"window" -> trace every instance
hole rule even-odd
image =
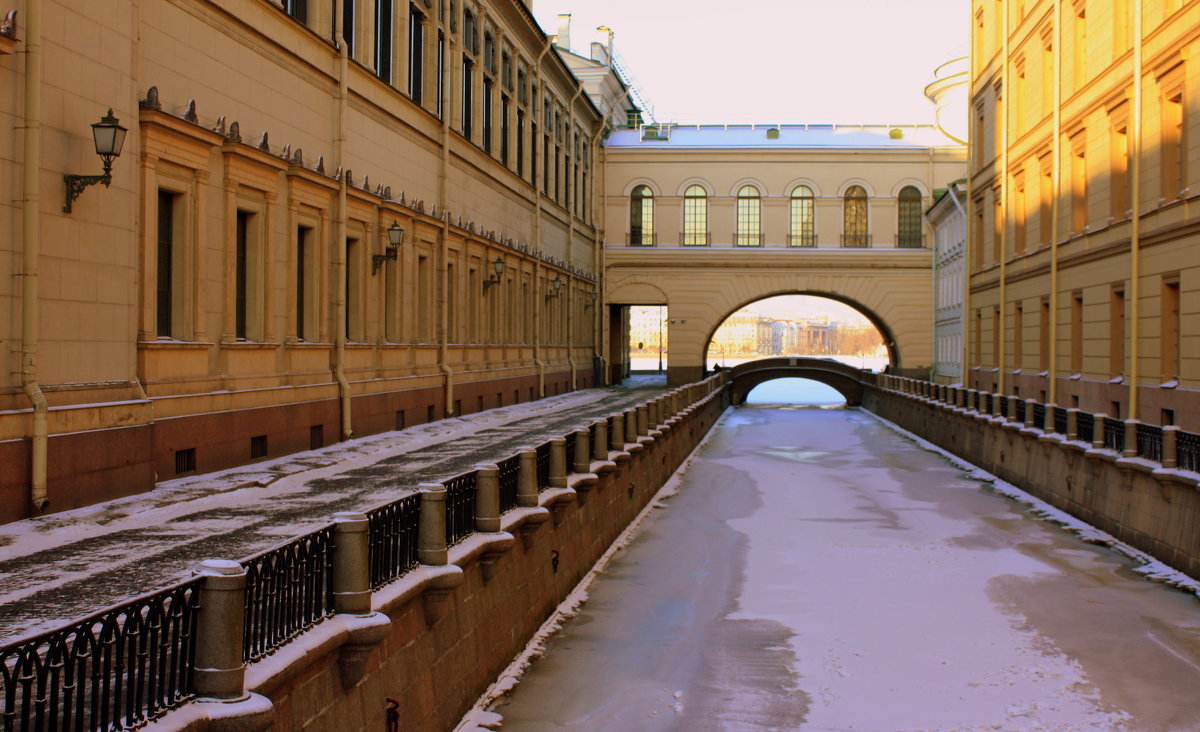
[[[815,233],[815,200],[813,190],[807,186],[802,185],[797,187],[792,191],[790,205],[790,238],[789,242],[790,246],[812,247],[816,246]]]
[[[510,111],[510,102],[507,96],[502,95],[500,109],[500,159],[503,165],[509,166],[509,141],[510,129],[509,125]]]
[[[1083,292],[1077,291],[1072,294],[1071,305],[1071,329],[1070,334],[1071,338],[1070,349],[1070,371],[1073,375],[1082,373],[1082,348],[1083,326]]]
[[[1183,155],[1183,145],[1184,129],[1182,92],[1173,92],[1162,96],[1162,142],[1161,146],[1162,164],[1162,197],[1168,200],[1173,200],[1179,197],[1184,186],[1185,155]]]
[[[1071,140],[1071,223],[1072,231],[1077,234],[1083,233],[1088,223],[1087,174],[1086,159],[1085,138],[1083,133],[1077,133]]]
[[[345,289],[344,293],[345,303],[345,338],[349,341],[363,341],[362,322],[362,287],[361,280],[362,268],[360,243],[358,239],[348,238],[345,242]]]
[[[443,76],[445,68],[445,40],[444,33],[439,30],[437,37],[436,61],[437,63],[436,74],[437,114],[440,119],[445,116],[445,82]]]
[[[995,264],[1002,262],[1004,238],[1004,224],[1005,224],[1002,189],[998,187],[992,190],[993,210],[993,222],[992,255],[991,262]]]
[[[156,310],[155,335],[161,338],[176,338],[181,324],[176,316],[180,309],[179,300],[181,289],[178,285],[181,259],[177,231],[177,214],[182,196],[169,191],[158,190],[156,266]]]
[[[985,161],[984,138],[985,128],[985,118],[983,105],[981,104],[975,107],[974,118],[974,127],[970,141],[973,148],[974,156],[974,160],[976,168],[983,168]]]
[[[377,76],[386,82],[391,83],[392,79],[394,33],[394,9],[393,0],[375,0],[375,67]]]
[[[482,133],[483,137],[482,144],[484,151],[490,154],[493,148],[493,84],[491,79],[484,77],[483,90],[482,113],[483,117],[482,124]]]
[[[1048,246],[1052,243],[1053,231],[1053,214],[1054,192],[1052,163],[1048,154],[1039,160],[1040,172],[1040,204],[1039,213],[1040,241],[1043,246]]]
[[[1019,171],[1014,177],[1014,190],[1012,195],[1014,236],[1014,250],[1016,254],[1023,254],[1026,248],[1026,192],[1024,171]]]
[[[1161,376],[1163,382],[1171,382],[1179,379],[1181,369],[1180,326],[1180,285],[1176,275],[1171,279],[1164,279],[1162,289],[1161,318]]]
[[[991,322],[992,322],[992,344],[991,363],[993,367],[1001,368],[1002,364],[1000,359],[1002,338],[1001,315],[1000,307],[993,307]]]
[[[1050,115],[1052,110],[1054,93],[1057,82],[1055,75],[1052,36],[1052,27],[1048,25],[1043,28],[1042,39],[1043,43],[1041,57],[1041,88],[1042,92],[1041,107],[1041,117],[1044,118]]]
[[[1072,34],[1073,80],[1073,90],[1077,91],[1083,87],[1087,78],[1086,57],[1087,47],[1086,0],[1074,0],[1074,12],[1071,30]]]
[[[630,209],[630,245],[650,246],[655,244],[654,221],[654,204],[653,193],[647,185],[639,185],[634,188],[631,194]]]
[[[1126,217],[1131,209],[1128,177],[1129,173],[1129,159],[1128,130],[1126,121],[1122,118],[1118,118],[1113,124],[1111,135],[1110,174],[1111,217],[1118,220]]]
[[[497,73],[495,44],[494,38],[491,32],[485,32],[484,37],[484,68],[488,73],[493,74]]]
[[[285,4],[285,9],[288,14],[303,24],[308,22],[308,0],[288,0]]]
[[[1024,311],[1022,303],[1018,302],[1014,304],[1013,323],[1013,368],[1019,370],[1023,368],[1024,345]]]
[[[408,72],[408,83],[409,95],[415,103],[421,104],[423,100],[424,54],[424,15],[415,8],[411,8],[409,23]],[[439,108],[441,101],[441,92],[439,88]],[[439,47],[439,67],[441,63],[440,54],[441,50]],[[440,83],[440,68],[439,68],[439,85]]]
[[[923,244],[922,219],[922,194],[915,186],[906,186],[900,192],[898,198],[897,246],[904,248],[920,248]]]
[[[240,340],[249,340],[252,334],[252,325],[257,314],[254,302],[256,289],[254,281],[256,272],[256,248],[251,229],[254,213],[240,210],[236,213],[235,236],[235,285],[234,289],[235,327],[235,336]]]
[[[707,195],[705,189],[698,185],[691,185],[684,192],[684,221],[683,244],[689,246],[703,246],[708,244],[707,203]]]
[[[463,29],[462,40],[464,48],[472,54],[478,54],[478,41],[475,17],[471,11],[464,9],[463,16]]]
[[[1119,377],[1124,373],[1125,347],[1125,293],[1122,287],[1114,287],[1110,296],[1109,321],[1109,375],[1115,378]]]
[[[761,204],[759,190],[752,185],[741,186],[738,192],[737,205],[735,243],[738,246],[762,246],[761,219]]]
[[[1040,305],[1039,340],[1039,369],[1043,372],[1048,372],[1051,360],[1051,344],[1050,335],[1051,319],[1050,302],[1048,298],[1042,298]]]
[[[317,291],[316,259],[314,251],[312,229],[300,225],[297,229],[295,280],[296,308],[296,338],[301,341],[319,339],[316,326],[317,320],[316,295]]]
[[[524,166],[525,150],[525,112],[519,109],[516,116],[516,174],[523,179],[525,170]]]
[[[355,44],[354,40],[355,30],[356,0],[344,0],[341,31],[347,49],[347,53],[350,58],[354,59]]]
[[[462,119],[461,126],[463,136],[469,140],[472,136],[473,100],[473,64],[469,57],[464,56],[463,61],[462,98]]]
[[[983,199],[977,199],[974,206],[975,212],[975,219],[973,233],[974,266],[976,271],[984,269],[984,243],[985,239],[984,230],[984,218]]]
[[[854,184],[844,193],[843,210],[843,227],[842,242],[844,247],[866,247],[870,245],[868,230],[868,204],[866,190],[862,187]]]
[[[432,343],[432,270],[429,256],[418,256],[417,269],[417,299],[416,308],[418,341],[422,343]]]

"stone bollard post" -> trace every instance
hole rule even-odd
[[[611,449],[615,451],[622,451],[624,447],[625,428],[624,423],[625,418],[623,413],[618,413],[611,416],[611,427],[609,435]]]
[[[1166,425],[1162,427],[1162,450],[1161,463],[1163,468],[1174,469],[1178,467],[1177,450],[1177,434],[1180,428],[1175,425]]]
[[[574,432],[575,436],[575,444],[574,455],[568,457],[572,462],[572,472],[583,474],[590,472],[590,448],[589,444],[590,434],[588,429],[579,429]]]
[[[550,465],[549,486],[559,488],[567,487],[567,467],[566,440],[562,438],[553,438],[550,442]]]
[[[244,696],[245,665],[243,661],[246,570],[237,561],[211,559],[202,561],[192,572],[202,578],[195,641],[194,689],[199,697],[220,699],[235,699]]]
[[[624,414],[624,439],[626,444],[633,444],[637,442],[638,430],[638,420],[636,408],[627,410]]]
[[[1041,427],[1045,433],[1049,434],[1056,431],[1055,419],[1056,405],[1048,403],[1045,406],[1044,424]]]
[[[648,420],[650,425],[655,428],[662,423],[661,416],[661,397],[651,400],[648,404]]]
[[[649,407],[646,403],[636,407],[636,431],[638,435],[648,435],[650,422],[649,417]]]
[[[371,614],[371,597],[369,554],[369,523],[365,514],[354,512],[335,512],[334,517],[334,534],[332,584],[335,612],[358,615]]]
[[[1139,423],[1137,419],[1126,419],[1123,424],[1124,430],[1124,448],[1121,453],[1125,457],[1137,457],[1139,453],[1137,438],[1137,427]]]
[[[1017,398],[1011,397],[1007,401],[1008,413],[1005,417],[1011,421],[1016,421],[1018,400]]]
[[[1025,419],[1024,424],[1028,427],[1035,427],[1040,428],[1044,426],[1035,424],[1036,414],[1035,406],[1038,404],[1036,399],[1031,398],[1026,400]]]
[[[595,435],[592,445],[592,459],[599,461],[603,461],[608,459],[608,422],[605,418],[594,422],[593,424]]]
[[[480,532],[493,533],[500,531],[500,507],[499,466],[493,463],[482,463],[475,466],[476,480],[475,529]]]
[[[418,533],[418,561],[422,564],[434,566],[445,566],[448,562],[448,551],[446,535],[446,509],[447,491],[443,484],[437,483],[423,483],[418,486],[420,494],[420,507]]]
[[[992,416],[1002,416],[1000,413],[1000,400],[1003,395],[996,393],[992,393]]]
[[[1105,444],[1105,431],[1104,431],[1106,415],[1102,414],[1095,414],[1094,419],[1092,441],[1092,447],[1097,449],[1104,448]]]
[[[536,449],[532,447],[520,447],[518,451],[519,458],[517,503],[519,507],[538,507],[537,458]]]
[[[1077,440],[1079,436],[1078,433],[1078,419],[1079,409],[1073,407],[1067,409],[1067,424],[1065,437],[1069,440]]]

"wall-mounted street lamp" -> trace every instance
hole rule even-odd
[[[483,281],[483,292],[486,293],[490,286],[500,284],[505,268],[505,263],[502,257],[498,257],[495,261],[491,263],[494,273],[494,277]]]
[[[404,230],[399,227],[398,223],[394,220],[392,225],[386,229],[389,242],[384,254],[376,254],[372,255],[372,275],[376,274],[384,261],[390,260],[395,261],[398,257],[398,252],[404,237]]]
[[[112,109],[109,109],[107,115],[103,116],[100,121],[91,125],[96,153],[103,159],[103,175],[84,176],[69,174],[64,175],[66,186],[66,200],[62,210],[71,214],[73,201],[79,196],[86,187],[101,182],[108,188],[112,180],[111,171],[112,160],[120,155],[127,131],[113,115]]]
[[[559,292],[564,283],[562,279],[557,274],[555,278],[556,279],[546,282],[551,291],[546,294],[546,299],[547,301],[559,295]]]

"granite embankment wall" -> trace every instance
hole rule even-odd
[[[494,506],[496,466],[480,466],[476,529],[457,544],[446,545],[454,508],[446,505],[444,527],[425,522],[440,486],[423,486],[420,551],[421,564],[360,600],[362,613],[338,612],[259,661],[245,666],[241,693],[195,700],[151,723],[147,729],[317,731],[450,730],[513,659],[595,563],[703,439],[728,404],[728,376],[723,374],[677,390],[662,398],[574,433],[564,459],[561,446],[550,461],[550,488],[522,487],[522,504],[501,514]]]
[[[1182,434],[1172,427],[1148,429],[1132,420],[1119,421],[1036,403],[889,376],[878,376],[875,384],[863,383],[863,407],[913,433],[1196,579],[1200,577],[1200,474],[1176,467],[1176,438]],[[1158,444],[1148,451],[1147,435],[1159,434]],[[1160,457],[1156,460],[1138,456],[1153,453]],[[1040,423],[1034,416],[1050,415]]]

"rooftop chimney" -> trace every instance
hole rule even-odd
[[[556,43],[558,47],[568,51],[571,49],[570,28],[571,14],[558,14],[559,25]]]
[[[596,28],[597,35],[597,39],[591,43],[590,56],[592,60],[597,62],[606,66],[611,65],[613,33],[607,26],[600,26]]]

